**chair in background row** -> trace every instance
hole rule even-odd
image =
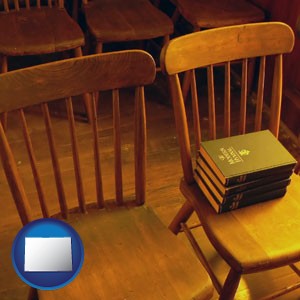
[[[294,45],[294,34],[289,26],[282,23],[270,22],[231,26],[203,31],[186,35],[173,40],[162,50],[161,63],[163,70],[168,74],[171,87],[172,98],[183,171],[183,178],[180,183],[180,189],[186,200],[184,204],[170,225],[170,229],[176,234],[183,228],[210,275],[216,289],[220,295],[220,299],[226,300],[233,299],[239,284],[242,275],[258,272],[289,265],[299,276],[300,272],[293,263],[300,261],[300,202],[300,177],[293,174],[291,183],[286,194],[283,198],[235,210],[227,213],[217,214],[206,199],[194,180],[193,164],[196,160],[196,154],[192,154],[190,138],[194,137],[195,149],[199,149],[202,139],[214,139],[222,134],[222,129],[218,131],[216,113],[218,107],[215,98],[214,78],[213,65],[223,63],[225,70],[225,88],[224,106],[220,108],[224,112],[223,135],[243,134],[254,125],[251,131],[258,131],[264,127],[262,120],[264,101],[264,85],[266,56],[271,55],[274,59],[273,89],[270,104],[270,120],[268,128],[278,138],[282,96],[282,64],[283,54],[291,52]],[[206,234],[212,245],[229,266],[230,270],[225,281],[219,280],[196,243],[195,238],[185,223],[195,211]],[[260,57],[259,74],[255,120],[247,118],[247,76],[246,67],[248,59]],[[190,71],[192,75],[191,87],[193,118],[193,126],[189,127],[178,73]],[[242,68],[241,100],[237,103],[232,104],[230,84],[230,75],[231,61],[242,60]],[[195,73],[195,69],[208,67],[208,122],[201,119],[207,114],[203,110],[205,106],[203,99],[199,105]],[[300,281],[295,284],[272,295],[269,299],[300,286]],[[231,116],[231,110],[239,108],[239,121],[233,120]]]
[[[0,54],[2,59],[1,64],[1,73],[7,72],[9,68],[8,63],[8,58],[14,56],[39,55],[60,52],[70,50],[74,50],[76,57],[82,56],[82,50],[81,48],[84,44],[84,36],[79,26],[68,14],[64,7],[64,0],[55,1],[55,4],[50,0],[44,4],[39,0],[36,0],[36,5],[32,5],[33,2],[29,0],[23,1],[17,0],[13,2],[7,0],[3,0],[3,11],[0,12]],[[87,115],[90,116],[89,100],[89,96],[85,94],[84,98]],[[5,128],[6,126],[6,115],[2,114],[2,120]]]
[[[96,53],[101,53],[103,50],[103,45],[107,43],[118,42],[139,41],[143,41],[161,37],[164,45],[169,40],[169,36],[173,31],[173,24],[170,18],[158,9],[148,0],[83,0],[83,10],[87,25],[90,34],[97,44],[96,49]]]
[[[152,83],[155,77],[155,64],[153,59],[148,53],[138,50],[129,50],[70,59],[10,72],[0,75],[0,113],[16,110],[20,117],[21,129],[24,134],[24,149],[28,150],[29,161],[22,157],[22,165],[17,166],[13,153],[8,136],[0,122],[0,153],[4,170],[21,220],[24,225],[33,220],[35,216],[49,217],[53,211],[59,212],[56,217],[63,218],[73,226],[79,234],[84,244],[85,259],[82,269],[74,281],[63,288],[53,291],[38,291],[39,300],[54,299],[177,299],[210,299],[213,293],[213,288],[207,273],[191,251],[184,245],[164,226],[151,209],[144,206],[146,191],[146,124],[144,91],[143,86]],[[109,148],[99,142],[98,122],[95,107],[95,96],[92,102],[92,113],[91,126],[85,125],[91,132],[89,140],[76,135],[71,96],[112,90],[113,142]],[[134,159],[122,160],[120,102],[119,88],[135,87],[133,106],[135,114],[132,136],[134,142],[123,141]],[[59,125],[54,127],[48,108],[48,103],[57,98],[65,98],[68,115],[68,120],[60,120]],[[24,114],[33,104],[41,107],[42,114],[38,115],[45,124],[45,132],[41,129],[30,130]],[[37,206],[29,202],[25,190],[25,183],[33,196],[34,183],[20,179],[23,166],[28,179],[31,166],[42,213],[37,213]],[[34,145],[42,140],[44,134],[48,141],[50,154],[47,158],[47,146],[36,149],[41,153],[34,152]],[[115,186],[115,202],[105,200],[103,189],[105,183],[108,191],[113,191]],[[60,205],[55,205],[55,188]],[[100,164],[100,152],[106,156]],[[53,165],[53,176],[48,172]],[[93,200],[94,204],[87,203],[88,198]],[[46,170],[46,174],[42,174],[38,169]],[[42,161],[37,163],[37,153]],[[132,101],[127,95],[126,101]]]

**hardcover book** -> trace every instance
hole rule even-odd
[[[208,178],[211,183],[212,183],[222,197],[227,196],[245,191],[251,189],[270,184],[287,179],[289,179],[293,172],[294,171],[290,170],[283,172],[279,170],[278,174],[275,172],[270,175],[262,177],[258,179],[254,179],[254,180],[242,183],[235,184],[227,187],[223,185],[220,181],[216,176],[212,170],[206,163],[204,159],[200,158],[201,166],[197,162],[195,170],[199,176],[204,179]]]
[[[206,162],[211,168],[217,177],[224,186],[229,186],[234,184],[246,182],[276,173],[292,171],[296,164],[296,160],[273,135],[269,130],[265,130],[252,133],[225,138],[202,142],[199,152]],[[197,158],[198,163],[201,167],[201,159]]]
[[[283,197],[285,194],[287,189],[286,187],[259,194],[255,196],[246,199],[222,203],[218,202],[218,201],[210,191],[201,178],[197,176],[197,178],[195,175],[195,179],[202,192],[211,205],[217,213],[229,212],[230,211],[240,208],[252,205],[258,203]]]
[[[199,175],[197,171],[196,171],[194,176],[197,183],[199,183],[199,179],[203,182],[215,199],[221,204],[230,203],[238,201],[247,201],[254,197],[263,193],[271,192],[271,191],[287,187],[290,184],[291,180],[290,178],[286,178],[282,180],[269,183],[270,184],[261,185],[255,188],[247,189],[241,192],[234,193],[229,195],[221,195],[218,190],[210,179],[206,176],[203,171],[202,176]]]

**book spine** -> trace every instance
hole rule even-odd
[[[221,213],[231,211],[240,208],[248,206],[269,200],[276,199],[284,196],[286,192],[286,188],[282,188],[282,189],[275,190],[271,192],[258,195],[257,197],[253,197],[243,201],[234,201],[221,204],[220,203],[219,209],[219,213]]]
[[[227,202],[228,203],[234,202],[239,201],[237,202],[244,201],[248,201],[249,199],[254,197],[259,194],[263,193],[267,193],[276,190],[284,188],[288,186],[291,180],[287,179],[282,181],[276,182],[271,184],[258,187],[259,188],[250,189],[246,191],[230,195],[223,198],[223,204]]]
[[[227,187],[237,184],[239,184],[251,181],[251,180],[255,180],[269,175],[276,175],[282,173],[289,172],[292,168],[293,167],[292,165],[288,165],[288,166],[281,167],[264,170],[259,171],[250,173],[248,174],[244,174],[236,176],[230,177],[231,178],[226,178],[225,185]]]

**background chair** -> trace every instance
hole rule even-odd
[[[64,7],[64,1],[49,1],[44,3],[39,0],[36,1],[36,5],[32,5],[33,2],[27,0],[24,2],[17,0],[13,1],[3,0],[3,6],[4,10],[0,12],[0,55],[2,56],[1,73],[7,72],[9,68],[8,63],[8,57],[17,56],[37,55],[53,53],[69,50],[74,50],[76,57],[82,56],[82,52],[81,48],[84,44],[84,36],[79,26],[68,14]],[[88,94],[84,98],[87,115],[89,116]],[[2,114],[2,120],[5,127],[6,122],[6,115]]]
[[[219,0],[214,0],[210,1],[204,0],[170,0],[176,7],[173,17],[174,23],[181,16],[188,22],[191,24],[194,32],[205,29],[209,29],[227,26],[243,24],[247,23],[260,22],[265,20],[265,14],[261,9],[246,0],[227,0],[223,1]],[[191,78],[189,72],[187,72],[183,84],[183,94],[185,100],[190,89]],[[252,60],[249,65],[248,78],[248,85],[251,89],[254,73],[254,61]]]
[[[54,216],[63,218],[73,226],[81,236],[85,249],[85,260],[81,271],[74,281],[64,288],[54,291],[38,291],[39,299],[155,299],[209,299],[214,291],[205,271],[189,249],[185,247],[162,224],[150,208],[144,206],[146,190],[146,126],[144,92],[143,86],[152,83],[155,77],[155,64],[151,56],[144,51],[132,50],[70,59],[10,72],[0,75],[0,112],[16,110],[20,118],[25,144],[17,143],[23,150],[15,159],[13,154],[14,142],[9,143],[10,131],[5,132],[0,123],[0,151],[3,167],[21,220],[24,225],[35,218]],[[95,96],[92,105],[93,118],[91,124],[79,124],[86,131],[90,130],[90,138],[77,137],[72,108],[71,96],[79,95],[85,92],[93,93],[98,91],[113,90],[112,110],[113,114],[113,144],[108,146],[107,136],[101,146],[99,142],[97,115],[95,109]],[[126,89],[134,99],[133,103],[135,118],[129,135],[122,136],[127,152],[121,145],[121,127],[119,88],[135,87],[134,91]],[[48,108],[48,103],[57,98],[66,98],[68,121],[63,119],[53,125]],[[35,128],[32,134],[25,118],[25,110],[33,115],[40,106],[45,124],[45,130]],[[36,185],[41,211],[33,200]],[[59,206],[54,200],[56,188]],[[115,190],[115,201],[104,201],[112,198]],[[32,169],[34,183],[29,180]],[[16,159],[23,162],[17,168]],[[25,183],[28,191],[30,198],[25,194]],[[49,174],[52,164],[54,177]],[[33,110],[28,108],[33,105],[38,106]],[[13,141],[18,134],[14,130]],[[29,160],[25,156],[26,148],[28,152]],[[36,152],[34,145],[40,145]],[[134,143],[127,141],[133,137]],[[126,101],[131,101],[127,94]],[[126,124],[125,133],[129,130]],[[41,118],[41,114],[37,114],[37,118]],[[66,134],[69,129],[70,137]]]
[[[156,38],[163,38],[163,45],[169,40],[169,36],[173,31],[173,24],[170,18],[158,9],[147,0],[112,0],[83,0],[83,10],[89,32],[92,37],[96,42],[96,53],[101,53],[103,50],[103,45],[107,43],[117,42],[140,41],[150,40]]]
[[[292,264],[300,260],[300,225],[299,221],[300,211],[299,199],[300,195],[300,180],[299,176],[294,175],[286,195],[282,199],[258,204],[249,207],[218,215],[210,205],[195,183],[193,175],[193,163],[196,159],[196,155],[192,155],[190,138],[194,138],[195,151],[200,148],[201,139],[214,139],[221,136],[228,136],[238,134],[243,134],[247,131],[260,130],[267,127],[278,138],[280,119],[282,84],[282,54],[292,51],[294,43],[294,34],[290,27],[282,23],[257,23],[255,24],[237,25],[194,33],[174,39],[162,50],[161,59],[161,65],[169,77],[183,172],[183,178],[180,183],[180,189],[186,200],[184,204],[170,225],[170,229],[177,234],[183,228],[203,263],[209,271],[215,287],[220,295],[220,299],[233,299],[242,275],[258,272],[289,265],[299,276],[299,270]],[[224,283],[214,273],[191,232],[185,223],[195,211],[211,244],[231,268]],[[247,59],[261,56],[260,62],[255,119],[248,119],[246,98],[247,92]],[[269,126],[263,122],[265,62],[268,55],[273,55],[274,65],[272,97],[270,103]],[[191,69],[192,79],[191,84],[193,120],[193,127],[188,121],[178,74]],[[241,92],[241,98],[239,102],[232,99],[230,85],[230,70],[231,62],[238,59],[243,61]],[[213,65],[225,62],[224,106],[220,107],[215,98],[215,87]],[[196,81],[195,68],[207,67],[208,75],[208,100],[206,106],[203,98],[199,104]],[[216,111],[224,111],[223,125],[217,127]],[[233,109],[239,109],[239,120],[233,120],[230,115]],[[276,295],[289,291],[300,286],[299,281],[295,286],[279,291]],[[208,120],[204,120],[206,115]]]

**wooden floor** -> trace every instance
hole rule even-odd
[[[146,90],[147,102],[148,148],[147,189],[147,202],[156,212],[167,226],[183,202],[183,198],[178,189],[178,185],[181,174],[181,168],[172,109],[168,102],[167,90],[164,78],[160,76],[153,86]],[[0,300],[25,299],[28,288],[17,276],[13,270],[10,255],[12,242],[21,225],[16,214],[14,204],[9,192],[5,177],[1,165],[0,170]],[[289,268],[282,268],[278,270],[257,275],[246,276],[242,279],[236,299],[257,299],[265,294],[268,289],[276,289],[298,280]],[[112,133],[110,108],[111,104],[109,97],[101,97],[100,106],[102,108],[99,112],[101,125],[100,140],[107,145],[104,152],[108,153],[111,148]],[[201,229],[197,228],[197,238],[205,245],[210,261],[223,279],[228,269],[226,265],[217,255],[207,241]],[[8,131],[14,142],[14,150],[18,153],[20,158],[18,162],[19,166],[28,164],[23,156],[22,149],[18,147],[18,141],[21,137],[15,130],[17,120],[15,114],[9,114]],[[121,101],[121,111],[126,112],[122,120],[122,128],[124,136],[131,135],[132,110],[129,105],[129,101]],[[279,137],[290,151],[299,158],[300,149],[290,138],[287,131],[282,130]],[[32,129],[37,131],[43,127],[40,114],[35,111],[30,111],[28,117],[28,121]],[[76,126],[83,141],[88,134],[89,124],[78,122]],[[63,111],[57,117],[53,118],[54,126],[61,127],[63,133],[64,120]],[[300,299],[300,290],[280,298],[283,299]],[[44,143],[40,141],[40,158],[47,149]],[[123,149],[129,153],[126,159],[130,160],[132,147],[129,145]],[[66,152],[66,157],[61,158],[67,162],[70,158]],[[106,173],[110,172],[111,166],[108,162]],[[181,234],[178,238],[185,242],[185,237]],[[197,221],[194,215],[191,224]],[[34,210],[37,204],[32,204]],[[57,138],[63,139],[63,135]],[[104,191],[109,195],[110,191]],[[93,200],[91,195],[89,201]]]

